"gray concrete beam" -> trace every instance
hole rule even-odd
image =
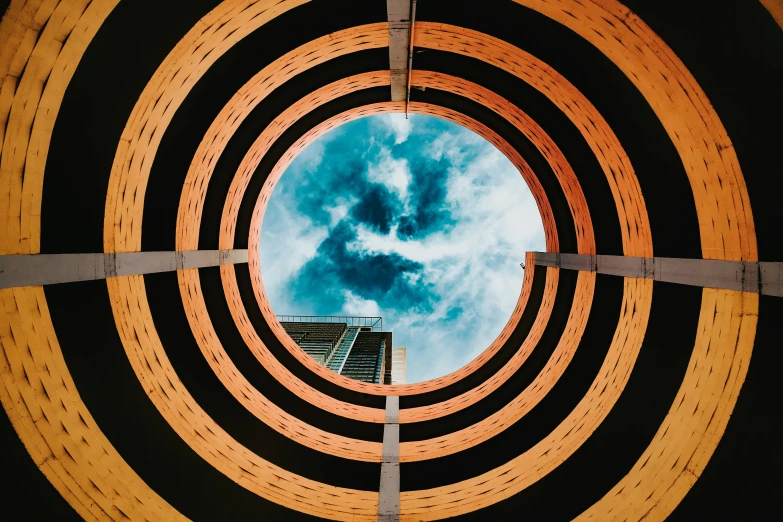
[[[535,265],[573,270],[594,271],[604,274],[646,279],[703,287],[760,293],[764,295],[783,296],[783,262],[758,262],[669,258],[660,257],[648,258],[621,256],[564,254],[535,252]]]
[[[378,522],[398,522],[400,517],[400,471],[399,448],[399,397],[386,396],[386,422],[384,426],[382,453],[382,461],[379,493]]]
[[[761,294],[768,295],[783,297],[783,263],[777,262],[759,262],[759,275],[761,283]]]
[[[248,262],[248,251],[244,249],[172,252],[138,252],[116,253],[60,254],[10,255],[0,257],[0,288],[47,285],[52,284],[103,279],[111,277],[157,273],[185,269],[244,263]]]
[[[391,76],[391,101],[405,101],[407,94],[408,64],[410,37],[410,23],[411,5],[409,0],[387,0],[387,15],[389,27],[389,56]]]

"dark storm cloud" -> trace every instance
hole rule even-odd
[[[396,223],[399,212],[401,207],[401,203],[395,194],[392,193],[382,185],[376,183],[365,186],[366,190],[361,194],[359,202],[351,209],[351,217],[355,220],[368,226],[378,232],[384,234],[389,234],[392,225]]]
[[[301,301],[310,303],[322,313],[337,313],[345,303],[344,289],[363,299],[376,301],[379,306],[407,310],[431,311],[437,297],[422,275],[424,267],[398,254],[378,254],[348,250],[347,244],[356,239],[356,228],[362,225],[380,234],[389,234],[396,224],[398,236],[403,239],[420,239],[434,232],[448,232],[456,223],[446,202],[448,176],[453,163],[443,155],[437,160],[423,153],[435,139],[444,135],[437,121],[432,127],[425,127],[422,134],[396,145],[394,135],[382,136],[375,132],[373,140],[333,139],[324,143],[323,156],[314,175],[299,176],[301,181],[294,188],[298,211],[312,220],[315,225],[330,226],[333,220],[329,210],[342,202],[351,202],[352,206],[345,217],[329,231],[328,237],[319,245],[315,257],[304,266],[292,281],[290,288]],[[407,214],[403,210],[403,201],[384,185],[368,179],[370,164],[378,160],[380,150],[386,148],[393,159],[407,159],[411,178],[408,188]],[[370,135],[369,120],[359,120],[344,127],[342,131],[355,136]]]
[[[456,223],[446,203],[447,190],[446,185],[452,163],[445,159],[436,160],[419,156],[409,163],[412,180],[409,188],[411,213],[401,217],[397,235],[404,239],[419,239],[436,230],[441,231],[447,231]]]
[[[346,140],[337,140],[337,142],[328,144],[324,157],[329,157],[333,154],[338,154],[341,160],[324,162],[318,166],[318,176],[301,176],[301,181],[294,189],[298,211],[311,219],[315,225],[329,225],[331,217],[327,209],[331,206],[341,197],[350,197],[362,192],[366,191],[367,177],[367,164],[361,157],[356,157],[356,152],[352,153],[343,146]]]
[[[300,176],[301,181],[294,189],[299,213],[312,219],[315,225],[329,225],[332,217],[328,210],[341,200],[355,202],[349,213],[353,224],[361,223],[379,233],[388,234],[394,225],[398,225],[397,233],[401,239],[420,239],[435,231],[447,232],[457,223],[446,202],[448,176],[454,165],[445,155],[435,159],[423,153],[433,146],[434,139],[447,136],[448,125],[436,122],[401,144],[394,144],[394,136],[378,136],[373,140],[332,139],[324,144],[323,160],[318,164],[316,176]],[[387,148],[394,159],[407,159],[411,180],[408,190],[408,213],[402,213],[402,201],[385,186],[368,179],[369,163],[377,159],[380,149]],[[368,121],[360,120],[346,126],[343,131],[354,135],[369,134]]]
[[[331,215],[328,210],[341,200],[356,202],[351,210],[351,216],[355,222],[364,224],[379,233],[388,234],[400,215],[401,203],[396,194],[389,191],[384,185],[376,183],[368,179],[368,161],[374,159],[384,142],[382,141],[369,143],[364,140],[334,139],[324,144],[323,160],[318,164],[316,176],[300,176],[301,181],[294,189],[298,210],[301,214],[310,217],[316,225],[330,225]],[[367,132],[366,129],[357,129],[353,127],[367,127],[367,121],[360,120],[347,127],[354,132]]]
[[[407,259],[397,254],[370,254],[348,250],[348,244],[356,238],[356,231],[347,220],[342,220],[319,246],[315,257],[303,266],[291,283],[290,290],[301,300],[315,299],[323,313],[337,313],[345,301],[341,290],[346,289],[364,299],[375,301],[381,306],[430,311],[432,306],[431,288],[424,282],[412,282],[408,276],[420,273],[425,267],[421,264]]]

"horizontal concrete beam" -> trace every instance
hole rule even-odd
[[[111,277],[147,274],[185,269],[244,263],[248,262],[248,252],[245,248],[234,250],[208,250],[173,252],[137,252],[115,253],[58,254],[9,255],[0,257],[0,288],[47,285],[52,284],[103,279]]]
[[[648,258],[624,256],[565,254],[535,252],[535,264],[539,266],[555,267],[572,270],[594,271],[599,273],[626,277],[643,278],[694,286],[760,293],[766,295],[783,296],[783,263],[775,262],[754,262],[696,259],[666,258],[662,257]]]
[[[411,7],[410,0],[387,0],[387,15],[389,27],[389,56],[391,76],[391,101],[405,101],[407,93],[409,47],[410,39],[410,21]]]

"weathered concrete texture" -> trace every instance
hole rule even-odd
[[[761,262],[759,270],[761,285],[761,293],[767,295],[783,297],[783,263],[777,262]]]
[[[391,76],[391,101],[405,101],[407,93],[408,61],[410,38],[410,0],[387,0],[387,14],[389,26],[389,56]]]
[[[399,450],[399,397],[388,396],[386,400],[386,422],[384,427],[382,453],[382,461],[379,494],[378,517],[379,522],[399,522],[400,510],[400,473]]]
[[[176,252],[135,252],[113,253],[15,255],[0,256],[0,288],[24,287],[103,279],[111,277],[146,274],[230,264],[247,263],[249,252],[245,249]]]
[[[783,262],[755,262],[697,259],[662,258],[664,257],[647,258],[626,256],[588,255],[535,252],[535,263],[540,266],[556,267],[572,270],[594,271],[604,274],[647,279],[696,286],[759,293],[764,295],[783,296],[783,287],[781,283],[783,271]]]

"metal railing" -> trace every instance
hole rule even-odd
[[[339,316],[317,316],[295,315],[276,315],[278,321],[283,322],[321,323],[343,323],[347,326],[364,327],[369,327],[373,331],[383,332],[382,317]]]

